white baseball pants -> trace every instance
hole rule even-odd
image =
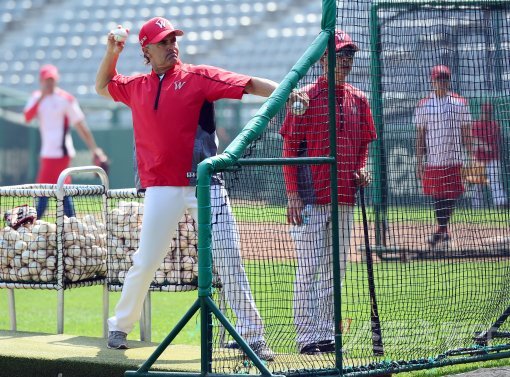
[[[493,160],[488,162],[485,167],[487,176],[491,190],[493,204],[496,206],[507,205],[507,195],[504,189],[501,181],[500,166],[500,160]],[[483,185],[474,184],[472,190],[472,204],[474,208],[481,208],[483,205]]]
[[[155,272],[163,260],[178,224],[186,210],[197,220],[197,201],[195,195],[195,187],[150,187],[145,191],[144,212],[139,248],[133,255],[133,265],[127,273],[120,298],[115,310],[115,316],[108,319],[109,330],[129,333],[140,318],[144,300]],[[244,269],[241,262],[239,239],[236,223],[232,213],[226,190],[223,186],[213,185],[211,189],[213,254],[216,269],[221,280],[227,301],[237,317],[236,330],[250,344],[263,338],[263,326],[261,317],[255,305]]]
[[[297,335],[297,342],[299,349],[311,343],[328,340],[334,340],[335,331],[334,314],[332,248],[331,209],[329,205],[314,205],[309,208],[306,224],[293,227],[292,234],[295,244],[298,264],[294,286],[294,319]],[[341,205],[338,208],[339,248],[339,269],[342,280],[345,274],[346,262],[350,247],[350,241],[353,224],[353,206]]]

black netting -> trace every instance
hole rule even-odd
[[[266,364],[271,371],[287,373],[334,369],[335,355],[327,343],[335,329],[341,332],[344,372],[360,373],[378,368],[385,370],[436,366],[454,357],[468,361],[483,354],[508,348],[506,316],[510,293],[508,286],[509,269],[508,204],[508,58],[510,9],[504,3],[484,4],[424,5],[414,2],[389,5],[380,2],[369,23],[372,1],[337,2],[337,31],[344,30],[359,48],[346,81],[351,87],[336,88],[339,215],[338,239],[340,266],[333,267],[331,259],[332,237],[329,170],[327,164],[239,164],[224,174],[224,195],[230,202],[212,200],[215,264],[230,263],[231,271],[239,271],[215,298],[246,341],[255,345],[262,336],[276,357]],[[329,156],[328,103],[318,100],[323,94],[317,86],[324,74],[321,61],[315,64],[297,86],[315,99],[305,113],[292,121],[299,126],[284,128],[290,116],[286,107],[272,120],[263,134],[246,148],[243,159]],[[370,145],[367,167],[374,181],[365,190],[368,244],[367,251],[359,191],[353,204],[346,203],[351,183],[348,178],[359,166],[351,167],[367,125],[362,97],[367,96],[378,137]],[[214,321],[213,372],[253,372],[252,366],[218,321]],[[331,271],[336,268],[341,275],[341,323],[329,322],[335,306],[331,303],[333,284]],[[288,213],[290,191],[300,191],[302,226],[291,225]],[[222,231],[223,244],[214,237],[215,226]],[[311,192],[299,186],[299,182],[311,182]],[[240,253],[244,270],[237,268]],[[290,133],[294,136],[289,144],[284,141]],[[342,70],[342,56],[335,60]],[[240,283],[246,275],[249,286]],[[214,213],[233,213],[215,217]]]

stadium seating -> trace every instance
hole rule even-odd
[[[121,24],[133,31],[119,63],[119,71],[127,74],[149,70],[143,64],[143,58],[137,42],[137,32],[144,21],[156,15],[165,16],[186,32],[180,41],[182,61],[198,64],[212,64],[243,73],[280,81],[314,39],[320,31],[321,0],[87,0],[75,1],[53,0],[6,0],[1,2],[0,45],[4,57],[0,64],[0,85],[14,88],[28,93],[37,87],[39,67],[46,62],[59,66],[62,74],[61,86],[73,93],[80,99],[99,99],[94,90],[94,81],[97,67],[103,55],[107,31]],[[397,33],[383,35],[384,58],[392,64],[386,66],[383,81],[387,98],[401,98],[403,89],[414,94],[419,98],[430,89],[427,78],[432,63],[467,58],[481,63],[493,58],[486,53],[481,32],[476,31],[481,21],[472,19],[469,13],[463,18],[454,18],[438,23],[436,17],[414,20],[413,29],[416,35]],[[350,34],[361,49],[349,80],[369,94],[371,89],[369,12],[370,2],[337,1],[338,24]],[[475,75],[472,66],[460,64],[454,75],[455,88],[468,96],[476,95],[477,90],[486,90],[492,84],[489,71]],[[457,41],[458,57],[452,57],[452,48],[422,48],[443,42],[445,38],[462,30],[473,30]],[[510,72],[507,64],[499,64],[503,81],[498,84],[500,90],[510,90]],[[500,42],[502,49],[501,62],[509,60],[510,36],[503,32]],[[394,13],[382,11],[380,15],[393,22]],[[503,30],[508,30],[509,16],[497,22],[505,23]],[[475,79],[460,80],[466,74]]]
[[[0,84],[29,92],[37,87],[37,75],[40,65],[51,62],[61,69],[61,86],[82,99],[96,98],[94,87],[95,72],[103,54],[107,31],[121,24],[133,31],[119,63],[119,72],[130,73],[144,71],[143,58],[137,44],[137,32],[145,20],[156,15],[165,16],[187,32],[181,41],[181,56],[183,61],[200,64],[215,64],[240,72],[281,80],[285,74],[319,32],[321,5],[320,1],[311,3],[303,0],[261,0],[255,1],[239,0],[192,1],[176,0],[145,1],[137,0],[86,0],[75,2],[56,0],[32,0],[18,1],[10,0],[1,4],[0,9],[5,10],[0,27],[5,31],[0,43],[5,59],[0,65]],[[19,40],[19,31],[23,29],[23,41]],[[258,58],[252,59],[254,49]]]

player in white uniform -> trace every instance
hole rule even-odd
[[[70,165],[71,159],[76,155],[70,131],[74,127],[91,152],[93,159],[99,158],[106,161],[106,156],[102,150],[97,147],[93,136],[86,124],[84,115],[75,97],[57,86],[59,77],[58,70],[55,66],[48,64],[42,66],[40,70],[40,89],[32,93],[24,109],[25,120],[27,124],[35,118],[38,120],[41,138],[40,161],[39,171],[36,182],[52,184],[57,183],[59,174]],[[38,219],[42,217],[47,206],[47,198],[43,197],[38,199],[37,208]],[[64,200],[64,211],[67,216],[75,216],[71,198],[67,197]]]
[[[463,163],[463,148],[471,156],[471,145],[470,136],[471,118],[467,102],[464,98],[450,91],[451,72],[447,66],[439,65],[433,68],[431,72],[431,80],[434,91],[419,102],[415,111],[414,123],[417,127],[417,177],[422,180],[424,193],[434,198],[434,209],[438,227],[428,240],[429,245],[433,249],[441,243],[448,243],[450,236],[448,232],[448,225],[454,210],[457,199],[463,194],[464,190],[461,174],[461,167]]]

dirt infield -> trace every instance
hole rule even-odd
[[[291,238],[291,226],[285,224],[269,223],[238,223],[239,228],[243,258],[250,259],[288,259],[295,258],[294,244]],[[481,224],[451,224],[450,229],[451,240],[448,244],[448,252],[443,256],[480,257],[490,257],[510,251],[510,239],[507,228],[499,227],[492,227]],[[434,225],[421,222],[401,222],[388,225],[385,248],[394,252],[399,256],[402,252],[404,260],[420,257],[433,256],[433,252],[427,244],[428,238],[434,229]],[[349,256],[351,262],[362,261],[365,243],[362,223],[355,223]],[[373,224],[369,225],[370,243],[375,253],[375,231]]]

